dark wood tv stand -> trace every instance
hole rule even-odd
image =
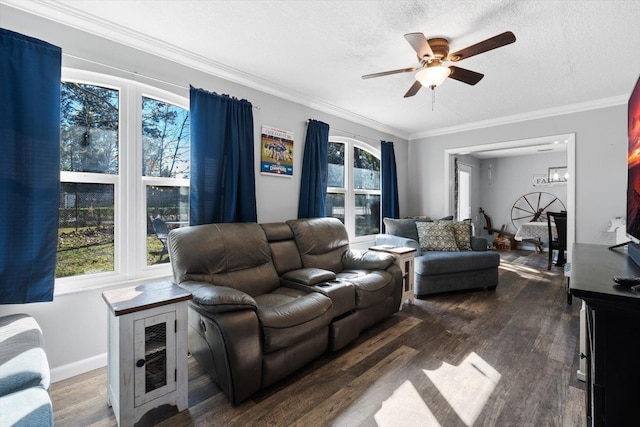
[[[640,267],[631,260],[624,249],[609,250],[605,245],[575,244],[573,248],[570,284],[570,291],[572,295],[585,301],[587,306],[587,334],[588,342],[586,354],[587,362],[587,382],[586,405],[587,425],[600,426],[640,425],[640,412],[637,405],[640,395],[640,294],[615,284],[612,279],[615,276],[626,277],[640,277]]]

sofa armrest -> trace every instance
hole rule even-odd
[[[180,282],[179,286],[191,292],[193,296],[192,303],[196,304],[203,309],[212,313],[219,313],[231,311],[246,310],[257,311],[257,303],[251,296],[241,291],[231,288],[223,286],[217,286],[208,283],[193,281]]]
[[[342,261],[344,269],[354,269],[377,270],[385,270],[395,262],[395,257],[389,253],[373,251],[361,251],[348,249],[343,255]]]
[[[487,251],[488,249],[488,241],[486,238],[474,236],[471,236],[471,242],[470,240],[472,250],[475,251]]]
[[[313,286],[319,283],[327,282],[336,279],[336,274],[331,271],[318,268],[302,268],[300,269],[293,270],[284,274],[282,278],[285,283],[291,283],[300,284],[308,286]]]
[[[397,236],[389,234],[378,234],[375,241],[377,245],[390,245],[396,247],[410,247],[417,250],[416,256],[419,256],[421,251],[419,242],[413,239]]]

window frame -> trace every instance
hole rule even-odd
[[[172,275],[170,263],[147,265],[147,212],[146,191],[148,185],[179,187],[190,187],[189,179],[142,176],[142,96],[152,98],[189,110],[188,89],[180,90],[181,94],[171,92],[132,80],[107,74],[62,67],[61,83],[67,81],[99,86],[119,91],[118,163],[118,174],[108,174],[60,171],[60,182],[70,182],[108,184],[114,185],[114,271],[55,278],[54,296],[151,279],[168,277]]]
[[[356,228],[355,219],[355,203],[356,195],[378,195],[382,201],[382,186],[380,181],[380,190],[367,190],[354,188],[354,167],[353,163],[354,150],[356,147],[372,154],[381,162],[381,153],[379,149],[357,139],[330,135],[329,142],[341,143],[345,145],[344,171],[345,175],[344,180],[345,184],[345,188],[337,187],[327,187],[327,193],[337,193],[344,194],[345,200],[345,206],[344,223],[351,243],[358,243],[372,241],[374,234],[359,236],[355,235]],[[379,218],[380,224],[382,226],[382,218]]]

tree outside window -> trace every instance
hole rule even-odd
[[[119,91],[98,86],[63,81],[61,91],[61,171],[105,173],[110,174],[118,174],[119,148],[118,144],[119,126]]]
[[[60,131],[61,161],[62,180],[60,190],[56,277],[65,277],[86,274],[114,271],[114,203],[114,183],[100,175],[117,175],[119,167],[119,90],[72,82],[61,82],[61,127]]]
[[[147,265],[169,262],[166,244],[159,232],[157,222],[161,220],[162,228],[167,230],[188,225],[189,207],[189,189],[185,181],[189,179],[190,163],[189,111],[166,102],[147,97],[142,97],[142,123],[143,181],[146,187],[147,223]]]
[[[356,145],[356,141],[347,139],[343,141],[335,140],[329,141],[328,187],[325,205],[325,215],[338,218],[343,222],[351,235],[357,237],[375,234],[380,232],[380,202],[381,198],[380,183],[380,159],[375,153],[364,148],[364,143]]]
[[[118,273],[126,277],[141,276],[140,263],[148,266],[168,262],[168,257],[151,224],[152,219],[160,218],[168,223],[170,228],[187,224],[189,191],[189,111],[173,103],[140,94],[135,85],[108,78],[104,81],[115,82],[112,87],[68,81],[61,82],[61,165],[61,186],[59,212],[58,255],[56,277],[66,278],[104,273]],[[135,239],[145,238],[145,254],[137,255]],[[142,129],[137,138],[131,129]],[[132,103],[137,96],[139,109]],[[144,189],[141,195],[138,190],[140,182]],[[140,227],[146,217],[147,227]],[[121,265],[128,271],[117,271]],[[131,159],[140,159],[135,166]],[[126,122],[127,130],[121,127]]]

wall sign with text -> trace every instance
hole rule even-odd
[[[548,179],[548,175],[544,174],[534,174],[532,177],[532,183],[533,187],[549,187],[553,185],[551,184],[550,184]]]

